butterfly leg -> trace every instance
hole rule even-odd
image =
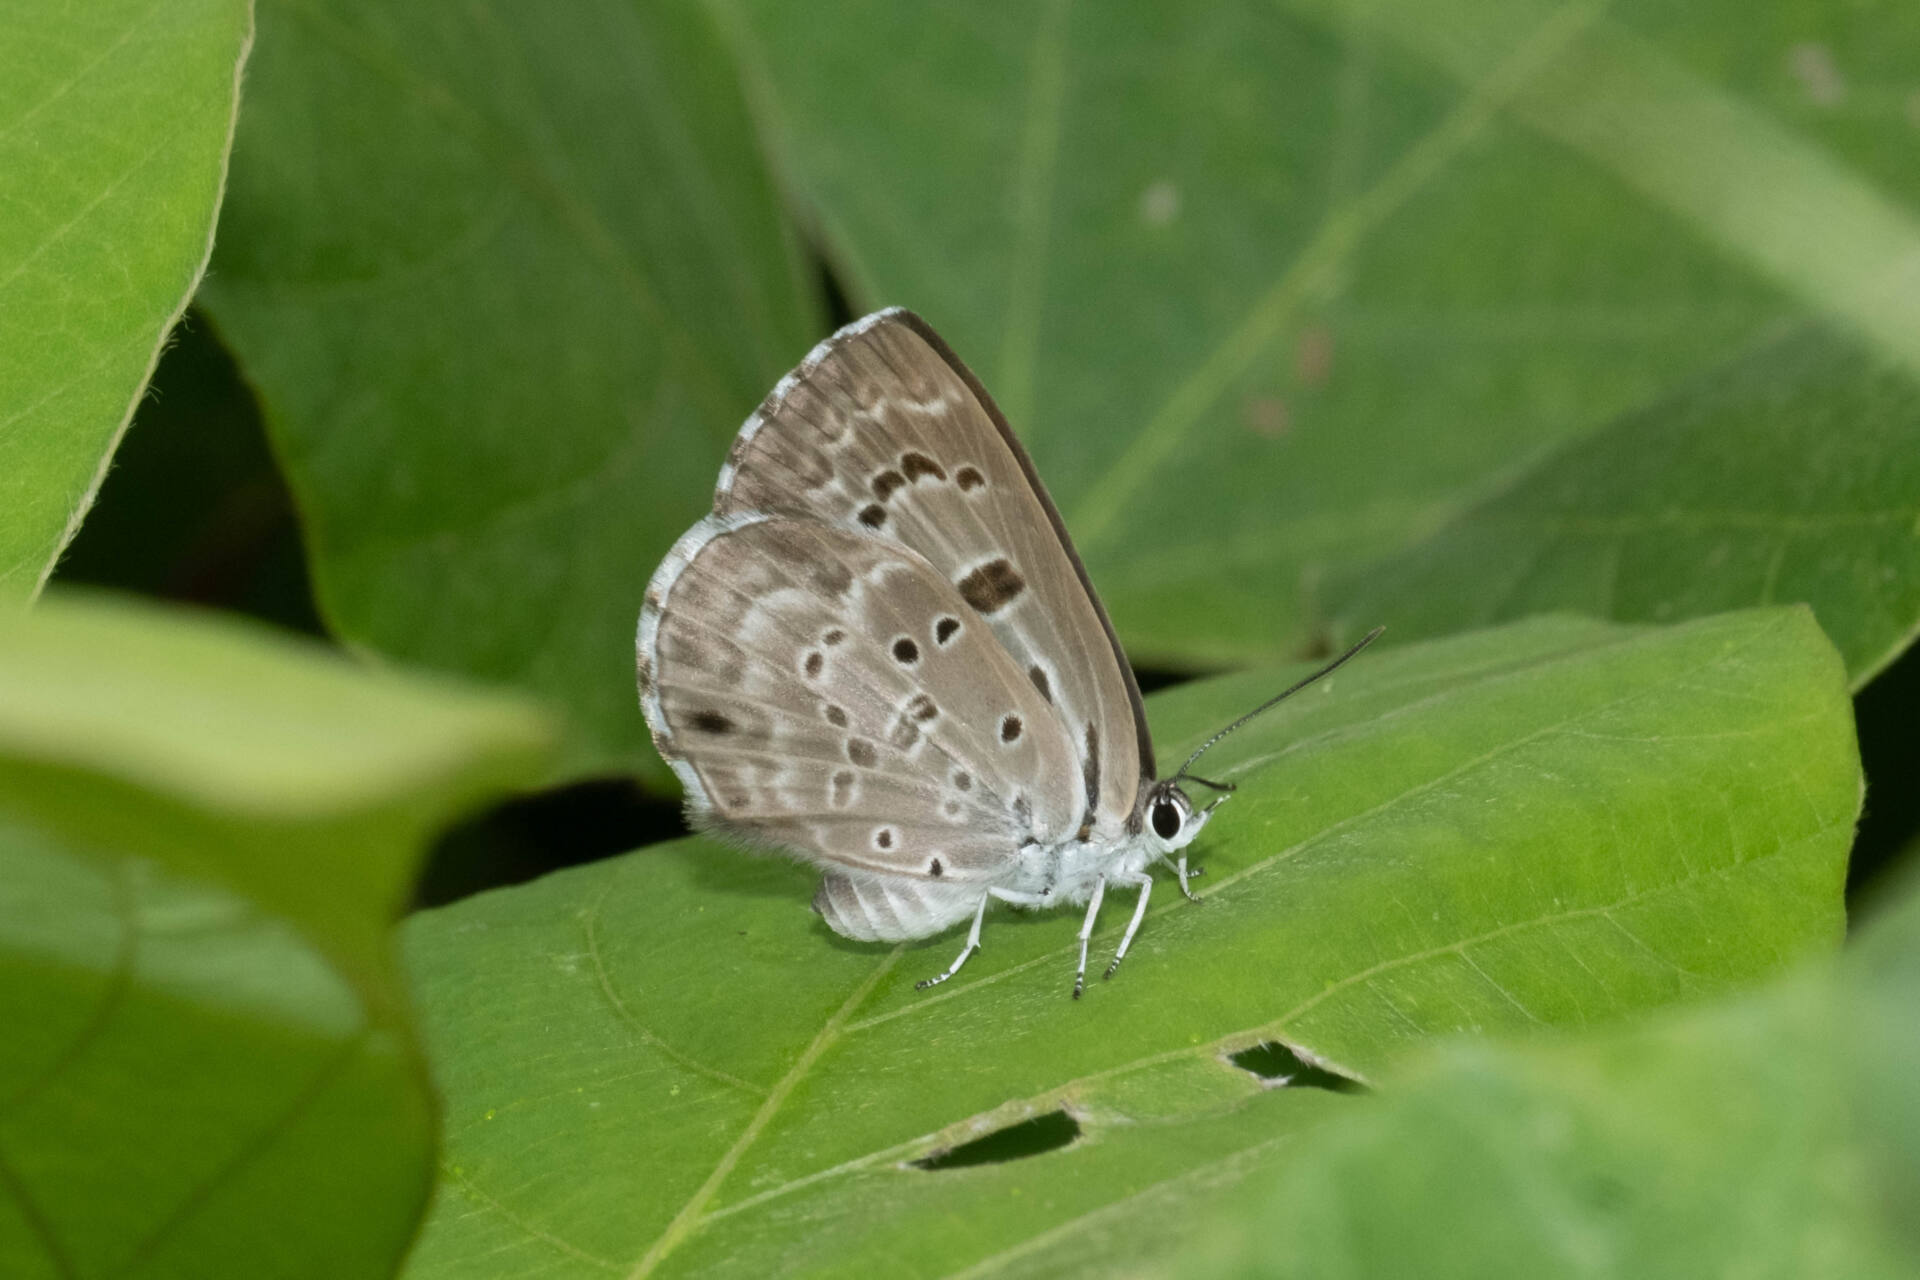
[[[1079,961],[1071,998],[1079,999],[1083,994],[1087,955],[1090,937],[1101,905],[1107,881],[1103,876],[1095,885],[1083,924],[1078,936],[1079,946]]]
[[[1189,869],[1187,857],[1183,851],[1177,862],[1177,871],[1180,889],[1184,897],[1190,901],[1195,902],[1201,901],[1190,888],[1189,881],[1204,874],[1204,868],[1198,866]]]
[[[976,912],[963,950],[945,972],[935,977],[918,981],[915,985],[917,990],[922,990],[941,984],[954,976],[975,951],[980,950],[980,938],[985,911],[990,902],[996,899],[1020,906],[1044,905],[1043,895],[1027,894],[995,887],[983,894]]]
[[[1152,882],[1152,878],[1142,873],[1135,879],[1119,876],[1114,877],[1117,883],[1137,886],[1139,891],[1135,911],[1111,962],[1103,975],[1104,979],[1110,979],[1121,963],[1143,919],[1147,908]]]

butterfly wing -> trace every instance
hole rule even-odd
[[[815,349],[744,424],[722,473],[714,509],[720,517],[748,511],[787,512],[911,549],[967,603],[966,619],[983,621],[1071,742],[1086,800],[1075,835],[1111,839],[1138,827],[1141,799],[1154,774],[1152,744],[1132,671],[1057,513],[1029,459],[979,381],[920,318],[895,308],[851,324]]]
[[[1051,708],[945,575],[908,547],[813,520],[755,514],[708,517],[681,539],[654,577],[642,611],[638,657],[642,702],[658,748],[684,781],[696,822],[753,844],[791,850],[829,870],[818,904],[834,928],[855,937],[922,937],[971,912],[988,883],[1004,875],[1024,845],[1059,843],[1077,830],[1084,801],[1079,760]]]

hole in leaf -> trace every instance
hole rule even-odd
[[[1064,1110],[1057,1110],[1003,1128],[963,1144],[910,1163],[916,1168],[935,1171],[1011,1161],[1035,1156],[1070,1145],[1081,1133],[1079,1123]]]
[[[1268,1041],[1229,1056],[1234,1065],[1259,1077],[1271,1087],[1319,1088],[1342,1093],[1364,1092],[1366,1087],[1357,1081],[1308,1062],[1290,1047],[1278,1042]]]

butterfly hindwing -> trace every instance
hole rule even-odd
[[[1132,673],[1052,505],[1026,456],[980,384],[931,330],[911,313],[893,309],[848,327],[816,349],[743,426],[722,475],[714,511],[722,518],[746,512],[784,512],[908,549],[951,589],[968,624],[985,623],[1019,676],[1067,738],[1085,799],[1073,836],[1111,840],[1136,823],[1143,782],[1153,778],[1152,750]]]
[[[1069,840],[1082,820],[1085,797],[1081,763],[1047,703],[945,576],[907,547],[812,520],[753,515],[707,518],[680,541],[650,585],[640,627],[641,692],[658,748],[684,780],[698,822],[747,842],[794,851],[830,870],[819,905],[834,926],[855,936],[920,937],[969,912],[1022,846]]]

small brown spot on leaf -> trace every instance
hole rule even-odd
[[[1243,406],[1243,418],[1248,428],[1255,434],[1268,439],[1278,439],[1287,435],[1290,425],[1290,415],[1285,401],[1275,396],[1259,396],[1248,399]]]
[[[1303,329],[1296,340],[1294,354],[1295,373],[1300,383],[1309,388],[1317,388],[1324,385],[1330,376],[1335,350],[1333,334],[1326,326],[1315,324]]]

